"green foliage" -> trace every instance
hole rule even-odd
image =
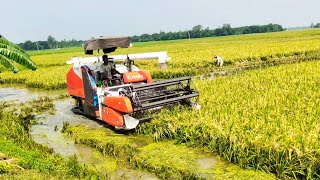
[[[12,43],[6,39],[4,37],[0,36],[0,64],[6,67],[16,73],[17,71],[18,73],[18,69],[13,62],[15,62],[30,69],[35,70],[36,70],[37,67],[36,66],[29,57],[29,55],[23,51],[20,47]]]
[[[10,165],[3,161],[0,161],[0,174],[6,173],[7,172],[11,170],[12,168]]]
[[[29,55],[19,46],[11,42],[2,36],[0,34],[0,47],[3,48],[9,49],[13,49],[20,52],[21,53],[28,58],[29,58]]]
[[[65,132],[71,135],[75,138],[75,142],[79,144],[84,144],[97,149],[99,151],[105,155],[114,156],[112,157],[121,158],[128,158],[132,156],[135,152],[137,150],[134,141],[131,141],[123,135],[110,136],[110,132],[108,132],[105,128],[93,129],[89,129],[81,125],[77,126],[72,126],[67,128]]]
[[[42,153],[43,149],[39,149],[35,147],[36,148],[32,151],[31,152],[30,147],[22,145],[16,144],[11,140],[1,140],[0,143],[1,144],[0,151],[5,153],[11,156],[20,158],[20,162],[19,163],[23,168],[28,169],[36,169],[42,172],[49,172],[54,170],[55,166],[54,162],[49,159],[48,158],[48,154],[46,153]],[[62,161],[61,157],[59,161]]]
[[[318,23],[314,25],[313,28],[320,28],[320,23]]]
[[[22,170],[24,171],[20,171],[17,173],[7,173],[1,174],[0,172],[0,179],[15,179],[32,180],[41,180],[45,179],[56,180],[60,180],[61,178],[62,177],[57,177],[53,174],[46,173],[40,172],[36,170]],[[68,177],[64,177],[65,179]]]
[[[160,177],[164,179],[178,179],[182,177],[185,179],[201,179],[197,172],[197,166],[198,168],[197,159],[200,156],[195,152],[183,145],[175,145],[171,142],[160,142],[158,143],[152,143],[139,149],[140,151],[139,153],[132,157],[131,162],[132,166],[144,169],[148,169],[152,172],[157,174]]]
[[[132,139],[129,139],[123,135],[113,135],[104,128],[94,129],[89,129],[83,126],[71,126],[67,128],[66,132],[72,135],[75,139],[76,143],[87,145],[96,149],[106,156],[113,156],[136,168],[148,170],[150,172],[154,173],[163,178],[176,178],[180,177],[189,178],[194,178],[198,177],[196,173],[196,154],[182,145],[178,146],[173,146],[172,142],[164,143],[154,143],[150,140],[149,145],[139,148],[138,146],[140,139],[136,137]]]
[[[77,40],[73,39],[69,40],[63,39],[65,40],[58,41],[53,37],[50,34],[47,39],[46,41],[39,41],[33,42],[29,40],[18,44],[21,47],[25,50],[37,50],[37,52],[44,50],[53,49],[55,53],[56,52],[59,52],[60,48],[80,47],[86,42],[82,40]]]
[[[190,30],[186,31],[172,32],[168,32],[160,31],[160,33],[146,34],[136,35],[131,37],[132,42],[142,42],[155,41],[174,40],[181,39],[196,38],[200,38],[216,36],[238,35],[241,34],[262,33],[284,31],[284,28],[280,25],[277,24],[259,25],[248,26],[233,28],[228,24],[224,24],[221,28],[213,29],[205,28],[201,25],[196,25]],[[25,50],[42,50],[58,48],[80,47],[87,41],[73,39],[69,40],[65,40],[57,41],[53,36],[49,35],[46,41],[42,41],[32,42],[29,40],[18,44]]]
[[[18,69],[12,62],[12,61],[5,56],[1,54],[0,55],[0,64],[6,67],[15,73],[19,72],[18,71]]]
[[[203,26],[202,25],[198,25],[194,26],[191,30],[186,31],[172,32],[163,32],[151,34],[143,34],[139,36],[134,36],[131,38],[133,43],[134,42],[141,42],[156,41],[171,40],[184,39],[193,38],[200,38],[216,36],[222,36],[233,35],[246,34],[259,33],[274,32],[283,31],[285,30],[282,26],[277,24],[259,25],[246,26],[242,27],[232,28],[229,24],[225,24],[220,28],[212,29],[212,30],[208,28],[203,28]]]
[[[50,48],[50,49],[57,48],[56,46],[57,42],[55,38],[50,35],[49,35],[47,39],[48,44]]]
[[[63,122],[63,126],[61,130],[62,133],[65,133],[67,129],[70,125],[71,124],[67,121],[65,122]]]
[[[118,161],[129,165],[133,168],[144,170],[154,174],[164,179],[201,179],[200,175],[202,172],[198,167],[197,159],[203,157],[203,152],[198,149],[188,147],[182,144],[175,144],[172,142],[161,142],[155,143],[150,138],[138,136],[127,136],[120,134],[111,133],[105,128],[91,129],[81,125],[79,126],[69,126],[65,132],[68,133],[75,139],[76,143],[87,145],[96,149],[102,153],[105,157],[116,157]],[[235,170],[226,171],[222,170],[226,168],[231,168],[230,165],[224,164],[223,165],[216,167],[208,172],[203,172],[204,173],[213,174],[213,177],[235,177],[240,178],[242,174],[249,174],[253,177],[260,178],[264,177],[264,179],[274,179],[273,176],[261,172],[259,173],[252,171],[244,170],[236,166],[232,166]],[[223,173],[217,173],[218,169]],[[252,177],[247,175],[247,179]],[[110,166],[109,162],[106,167]]]
[[[10,49],[0,48],[0,54],[7,57],[11,60],[16,62],[30,69],[35,70],[36,70],[36,65],[28,58],[22,54],[17,51]]]

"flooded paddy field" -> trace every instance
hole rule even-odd
[[[79,162],[107,179],[169,179],[217,179],[234,178],[239,179],[248,178],[265,177],[272,180],[274,176],[265,173],[242,169],[235,165],[226,162],[219,157],[203,149],[189,147],[184,144],[177,144],[173,141],[164,141],[156,142],[150,137],[137,134],[135,131],[122,133],[116,132],[109,126],[102,122],[72,113],[71,110],[74,104],[73,99],[67,97],[65,98],[56,98],[53,102],[54,113],[39,113],[34,116],[35,120],[30,130],[30,134],[35,142],[52,149],[55,154],[59,154],[66,158],[76,156]],[[42,92],[31,91],[23,88],[0,87],[0,93],[1,101],[11,101],[17,104],[29,101],[42,96],[58,97],[60,92],[49,94]]]

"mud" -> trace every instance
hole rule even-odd
[[[77,115],[71,112],[71,108],[73,107],[73,100],[69,98],[64,100],[54,102],[55,108],[56,110],[54,115],[50,115],[44,114],[36,117],[40,117],[36,124],[32,126],[30,134],[33,136],[35,142],[46,145],[54,150],[54,152],[58,153],[66,157],[76,154],[79,154],[79,151],[77,147],[74,143],[74,140],[66,136],[61,132],[64,122],[68,122],[70,125],[74,125],[81,124],[86,126],[90,128],[97,128],[103,126],[97,122],[80,115]]]
[[[199,169],[206,170],[211,168],[219,163],[219,161],[216,157],[210,156],[209,157],[205,157],[197,159],[197,161],[199,164]]]
[[[106,179],[129,179],[150,180],[157,180],[160,178],[158,178],[154,175],[150,173],[138,170],[134,170],[129,168],[124,165],[119,165],[119,164],[114,158],[108,157],[103,156],[101,153],[95,150],[94,149],[84,145],[75,145],[77,148],[79,152],[78,156],[80,162],[84,163],[88,166],[99,172],[99,174],[104,175],[105,173],[105,177],[109,177]]]
[[[149,173],[137,170],[127,169],[120,169],[116,171],[116,173],[111,175],[110,178],[111,179],[121,179],[125,180],[130,179],[147,180],[160,180],[156,176]]]
[[[114,179],[130,179],[151,180],[158,179],[156,176],[149,173],[138,170],[134,170],[127,167],[123,167],[123,165],[118,165],[115,159],[105,157],[99,152],[94,149],[84,145],[75,144],[74,139],[68,136],[61,132],[62,127],[64,122],[68,122],[71,126],[80,124],[86,126],[87,128],[94,129],[101,127],[105,127],[110,134],[110,136],[117,136],[118,134],[109,129],[105,123],[90,119],[84,116],[75,114],[71,112],[71,108],[75,105],[71,98],[67,98],[67,99],[53,102],[55,106],[56,111],[54,115],[46,115],[48,114],[41,115],[36,125],[33,125],[30,133],[33,137],[35,141],[40,144],[43,144],[53,149],[55,153],[58,153],[65,157],[68,157],[76,154],[80,162],[85,164],[95,170],[99,172],[99,174],[106,174],[109,178]],[[141,143],[138,144],[142,146],[148,144],[147,141],[133,137],[127,137],[130,138],[134,138]]]
[[[4,88],[0,86],[0,100],[3,101],[8,101],[25,102],[34,99],[42,95],[40,94],[42,93],[38,93],[32,92],[26,89],[20,88],[22,89],[17,88],[13,88],[5,87]],[[43,95],[45,95],[44,93]]]

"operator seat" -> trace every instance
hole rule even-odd
[[[114,65],[113,62],[113,58],[109,58],[106,54],[102,56],[103,62],[100,67],[100,71],[96,72],[96,78],[95,76],[96,82],[100,82],[101,81],[103,85],[108,86],[112,86],[119,85],[123,84],[122,75],[116,69],[115,63]]]

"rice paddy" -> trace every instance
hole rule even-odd
[[[201,178],[199,170],[191,164],[199,157],[184,146],[191,146],[199,148],[205,148],[213,154],[217,154],[227,161],[238,165],[246,169],[260,170],[273,174],[278,178],[316,179],[320,177],[320,143],[319,134],[320,76],[318,72],[320,65],[320,30],[304,30],[272,33],[235,36],[173,41],[141,43],[134,44],[134,48],[116,50],[116,54],[139,53],[161,51],[168,51],[168,55],[173,58],[169,63],[169,68],[164,71],[159,69],[156,61],[144,62],[137,62],[138,67],[150,71],[154,79],[162,79],[185,76],[205,75],[222,72],[232,72],[232,75],[205,79],[194,78],[192,86],[201,92],[198,102],[203,107],[199,110],[190,110],[183,107],[176,107],[172,109],[163,109],[157,117],[150,122],[139,125],[133,136],[142,134],[156,141],[150,145],[140,147],[134,144],[134,139],[123,138],[118,145],[111,139],[103,139],[100,131],[83,130],[83,127],[70,127],[66,132],[76,139],[77,143],[84,144],[94,148],[104,155],[119,158],[130,166],[151,171],[161,178]],[[71,66],[64,63],[73,56],[84,56],[81,48],[56,52],[52,51],[44,52],[32,52],[31,58],[38,66],[38,71],[31,71],[18,67],[22,70],[17,75],[7,71],[0,73],[0,84],[23,84],[27,87],[49,90],[65,89],[65,75]],[[178,145],[183,144],[179,149],[173,148],[169,151],[176,152],[180,150],[182,161],[173,159],[180,157],[179,153],[173,157],[163,154],[168,159],[173,160],[163,164],[152,159],[161,159],[158,155],[164,152],[162,148],[173,142]],[[216,67],[212,57],[216,54],[220,56],[225,60],[225,66],[221,68]],[[93,138],[82,137],[78,132],[85,132],[93,134]],[[184,162],[186,156],[194,158],[192,162]],[[190,167],[186,169],[184,163],[189,163]],[[124,154],[129,155],[129,159],[124,158]],[[242,177],[228,176],[238,178]]]
[[[192,111],[185,109],[178,109],[174,111],[163,111],[158,119],[139,127],[139,133],[151,134],[155,139],[176,139],[180,142],[189,142],[198,146],[207,146],[230,161],[239,164],[244,167],[252,167],[275,173],[280,177],[308,177],[316,178],[319,174],[319,125],[320,85],[318,81],[319,77],[318,69],[320,65],[319,61],[279,66],[261,70],[254,70],[249,72],[227,77],[221,77],[214,80],[198,81],[193,85],[200,90],[201,95],[199,102],[203,107],[198,111]]]
[[[258,34],[235,36],[186,40],[140,43],[136,43],[133,48],[119,49],[111,54],[124,54],[150,52],[163,51],[167,51],[169,56],[173,58],[169,63],[169,68],[165,70],[158,69],[157,60],[151,61],[144,61],[136,62],[140,69],[150,71],[154,79],[164,79],[185,76],[201,75],[212,72],[228,70],[231,68],[237,70],[245,67],[249,68],[253,66],[273,65],[279,63],[312,60],[320,57],[320,31],[315,29],[314,30],[294,31],[281,32],[277,33]],[[75,56],[85,56],[82,48],[75,49],[73,47],[69,52],[62,49],[61,52],[54,50],[44,52],[32,52],[31,59],[39,66],[37,72],[29,71],[20,66],[21,73],[16,75],[10,72],[4,72],[0,74],[0,83],[25,83],[28,87],[50,89],[62,89],[66,87],[65,82],[65,75],[68,71],[71,65],[66,65],[66,61]],[[213,59],[213,55],[220,55],[224,60],[226,65],[232,65],[221,68],[216,67]]]

